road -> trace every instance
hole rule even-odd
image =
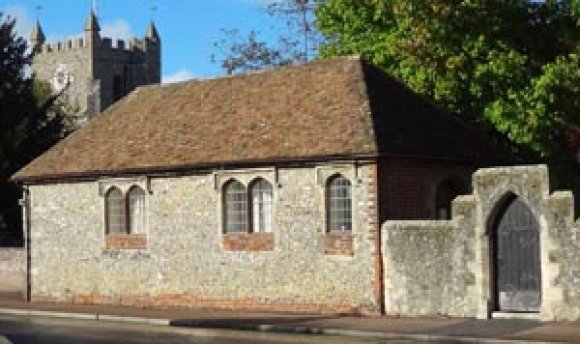
[[[196,344],[228,344],[232,343],[241,344],[292,344],[296,343],[327,344],[404,344],[408,344],[413,342],[365,339],[316,335],[300,335],[269,333],[246,331],[210,330],[124,323],[46,318],[30,318],[14,316],[0,316],[0,344],[5,344],[2,335],[8,343],[19,344],[100,344],[104,343],[135,344],[150,344],[154,343],[173,344],[181,343]]]

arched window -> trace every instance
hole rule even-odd
[[[337,175],[329,179],[326,190],[327,218],[327,231],[352,231],[352,207],[351,184],[348,179],[341,175]]]
[[[225,202],[224,207],[224,221],[225,225],[224,228],[226,233],[239,233],[248,232],[248,205],[246,189],[243,184],[236,180],[231,180],[224,187],[224,198]]]
[[[106,208],[106,230],[107,234],[117,234],[126,233],[126,214],[125,201],[122,192],[118,188],[114,187],[109,189],[105,196]]]
[[[145,192],[141,188],[137,186],[133,186],[129,191],[127,195],[128,217],[129,217],[128,226],[130,234],[144,234],[144,225],[145,203]]]
[[[453,200],[458,194],[457,190],[452,183],[448,182],[442,182],[437,188],[435,200],[435,218],[439,220],[447,220],[451,219],[451,204]]]
[[[261,178],[252,183],[250,190],[252,211],[252,232],[272,232],[272,219],[273,189],[271,184],[267,181]]]

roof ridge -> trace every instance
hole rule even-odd
[[[296,69],[323,63],[334,63],[342,61],[358,61],[362,63],[365,59],[363,54],[352,54],[351,55],[347,55],[311,61],[292,63],[287,65],[268,67],[263,69],[255,70],[237,74],[212,76],[201,78],[195,78],[176,82],[168,83],[144,85],[138,87],[138,88],[159,87],[164,87],[174,85],[181,85],[189,83],[195,83],[215,80],[232,79],[241,78],[253,75],[258,75],[273,72],[282,71],[290,69]]]

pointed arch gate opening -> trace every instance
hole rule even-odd
[[[535,216],[526,203],[518,195],[510,194],[503,199],[498,210],[495,215],[490,239],[492,248],[491,254],[494,282],[492,286],[496,311],[515,312],[539,312],[542,300],[541,285],[540,234],[540,226]]]

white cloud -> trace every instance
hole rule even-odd
[[[28,40],[29,38],[35,23],[29,16],[26,8],[19,6],[7,6],[9,7],[0,8],[0,10],[3,14],[3,19],[7,16],[16,19],[15,27],[15,31],[18,35],[23,37]]]
[[[102,23],[101,28],[101,37],[108,37],[114,39],[114,40],[119,39],[126,41],[128,41],[135,36],[130,26],[126,21],[119,19],[111,22]]]
[[[164,84],[177,82],[189,80],[194,78],[194,74],[188,70],[186,69],[181,69],[174,73],[166,76],[164,76],[162,81]]]

